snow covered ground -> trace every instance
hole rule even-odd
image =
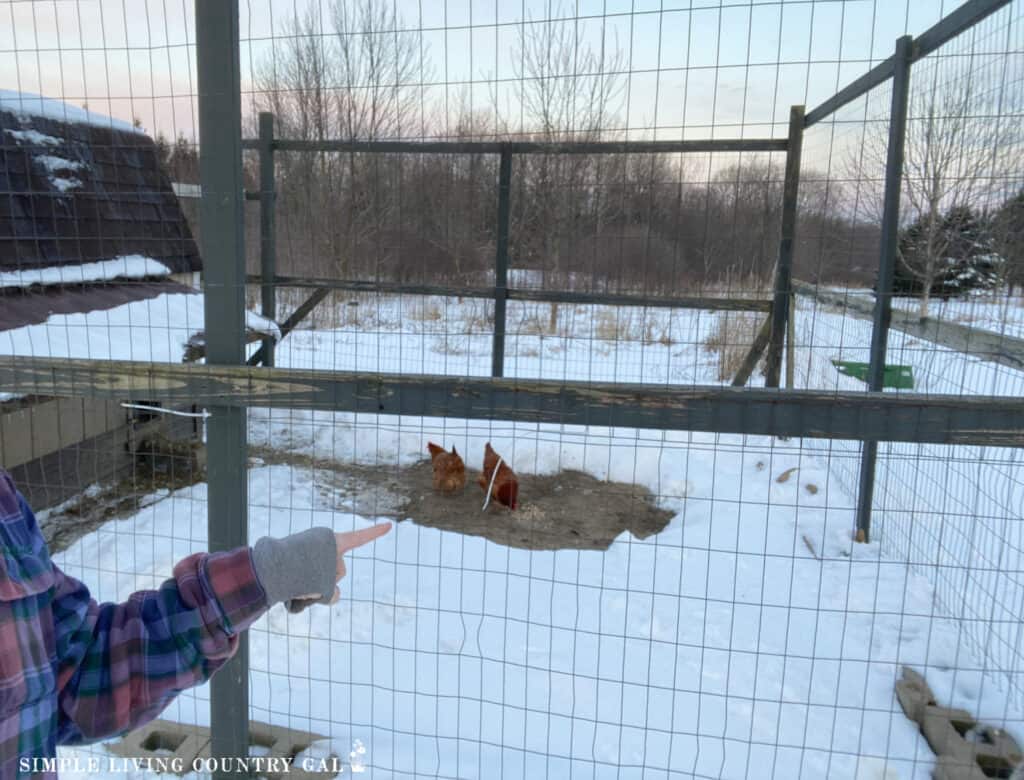
[[[0,355],[147,361],[152,362],[181,362],[191,338],[204,329],[204,299],[202,294],[174,292],[104,310],[69,314],[53,314],[43,323],[0,331]],[[51,284],[59,281],[82,281],[78,274],[86,274],[95,279],[140,273],[148,276],[168,272],[166,265],[136,255],[88,265],[0,274],[0,286],[24,286],[35,283]],[[280,339],[280,329],[276,323],[252,311],[246,311],[246,328]],[[15,394],[0,392],[0,402],[16,398]]]
[[[893,684],[903,663],[924,671],[938,696],[1020,733],[1023,715],[961,645],[957,623],[945,618],[926,579],[871,547],[849,542],[850,508],[832,508],[836,489],[823,467],[797,452],[773,451],[769,442],[714,442],[711,436],[619,447],[567,442],[538,447],[538,463],[575,462],[585,454],[616,472],[634,471],[653,487],[673,484],[685,462],[687,496],[665,500],[679,514],[662,534],[644,541],[624,536],[607,552],[528,552],[404,523],[367,553],[351,560],[342,603],[298,617],[276,607],[251,633],[253,715],[262,720],[328,734],[342,750],[357,738],[366,745],[370,777],[562,777],[566,776],[847,778],[930,777],[931,752],[893,699]],[[60,566],[91,584],[100,599],[122,599],[135,589],[157,585],[180,557],[205,546],[205,486],[199,485],[153,503],[131,519],[111,523],[56,558]],[[258,465],[250,474],[250,536],[280,535],[322,523],[344,531],[373,521],[353,514],[341,494],[303,468]],[[207,690],[187,694],[166,713],[170,719],[207,724]],[[799,476],[780,485],[777,476],[795,465]]]
[[[548,331],[550,309],[549,305],[509,301],[507,313],[506,366],[507,376],[590,381],[616,381],[661,384],[716,384],[718,356],[703,347],[718,322],[717,312],[675,311],[622,307],[560,306],[554,333]],[[277,365],[295,368],[426,373],[468,376],[490,375],[492,342],[489,303],[483,301],[405,297],[360,299],[359,306],[340,307],[341,315],[318,330],[296,330],[277,349]]]
[[[1024,338],[1024,298],[1019,297],[1009,298],[1002,294],[984,294],[961,299],[937,300],[929,303],[929,317],[955,322],[1017,338]],[[919,304],[915,299],[901,298],[894,300],[894,306],[899,309],[911,312],[918,312]]]
[[[961,622],[964,643],[993,669],[1009,673],[1001,678],[1012,688],[1016,703],[1024,702],[1024,484],[1024,450],[993,447],[952,447],[890,443],[880,445],[874,504],[874,533],[888,557],[908,561],[927,575],[939,599]],[[887,363],[912,366],[916,393],[934,394],[1024,396],[1024,372],[969,357],[894,330],[890,331]],[[797,322],[797,385],[817,389],[863,389],[862,382],[840,375],[831,364],[831,358],[867,362],[871,323],[812,306],[806,299],[799,299]],[[833,477],[849,496],[856,496],[859,468],[857,443],[804,440],[803,448],[825,460]]]
[[[662,534],[641,541],[624,533],[607,552],[513,550],[479,539],[400,522],[389,536],[351,561],[341,604],[296,617],[276,608],[253,629],[251,695],[255,718],[330,735],[342,756],[360,739],[369,777],[487,777],[928,778],[933,755],[894,699],[893,685],[905,663],[925,673],[940,702],[965,708],[1024,739],[1020,678],[1013,684],[998,670],[1020,670],[1022,468],[1018,451],[883,446],[873,544],[851,543],[858,450],[855,444],[664,432],[255,409],[250,412],[250,442],[282,451],[384,467],[418,460],[429,437],[454,444],[474,463],[488,439],[525,474],[579,468],[599,477],[647,485],[676,516]],[[555,335],[545,334],[548,306],[511,304],[506,373],[516,376],[683,384],[716,382],[717,358],[702,347],[717,314],[562,307]],[[277,349],[278,366],[486,375],[491,363],[486,311],[479,303],[386,299],[346,308],[333,329],[293,333]],[[180,557],[206,546],[206,490],[203,484],[155,499],[131,518],[109,523],[56,558],[108,600],[160,583]],[[342,531],[372,523],[377,515],[335,485],[329,467],[255,464],[250,472],[250,539],[326,524]],[[830,359],[865,359],[869,324],[801,306],[798,312],[798,385],[862,390],[860,382],[836,373]],[[961,393],[1024,393],[1024,376],[892,333],[890,361],[914,364],[919,391]],[[208,723],[207,688],[184,695],[166,714],[174,720]]]
[[[52,315],[44,323],[0,331],[0,354],[65,358],[136,360],[156,362],[180,362],[190,337],[204,328],[203,297],[200,293],[167,293],[145,300],[132,302],[111,309],[81,313]],[[277,324],[253,312],[246,312],[246,321],[249,329],[279,337]]]
[[[1024,338],[1024,298],[1019,295],[1008,297],[1004,291],[976,291],[962,298],[952,298],[946,301],[936,298],[929,301],[929,317],[962,324],[1017,338]],[[920,305],[919,299],[907,297],[893,298],[893,308],[915,314],[919,313]],[[874,300],[873,294],[870,290],[848,291],[842,293]]]
[[[47,357],[180,362],[190,338],[204,328],[204,299],[201,293],[173,292],[107,309],[80,313],[51,315],[44,323],[0,331],[0,355],[49,356]],[[24,285],[38,281],[38,275],[46,276],[45,283],[51,283],[47,272],[55,270],[67,281],[78,281],[79,272],[92,273],[90,268],[76,266],[68,269],[43,269],[41,274],[29,271],[11,273],[11,281]],[[120,260],[89,264],[97,267],[97,272],[121,275],[124,270],[131,276],[137,272],[149,275],[148,267],[159,266],[166,275],[167,267],[148,258],[145,268],[137,263],[122,264]],[[280,338],[280,331],[276,323],[252,311],[246,311],[247,329]]]

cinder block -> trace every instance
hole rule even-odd
[[[314,742],[325,739],[323,736],[252,721],[250,725],[250,740],[253,745],[264,745],[270,747],[270,755],[293,759],[300,753],[305,750]],[[268,780],[280,780],[284,778],[297,778],[301,780],[323,779],[336,776],[336,773],[307,772],[298,766],[293,766],[287,775],[281,774],[268,775]]]
[[[935,704],[934,697],[923,676],[908,667],[903,667],[902,673],[903,677],[896,684],[896,695],[907,717],[916,722],[920,722],[927,706]]]
[[[937,756],[935,769],[933,773],[934,780],[990,780],[975,763],[947,755]]]
[[[192,771],[192,763],[196,758],[205,759],[211,757],[210,732],[206,727],[191,726],[164,720],[155,720],[126,735],[119,741],[107,744],[107,748],[116,755],[127,757],[161,756],[166,758],[177,757],[186,772]],[[264,748],[268,757],[293,759],[314,742],[325,739],[323,736],[254,721],[250,723],[250,744],[254,747]],[[278,780],[292,778],[299,780],[323,780],[338,774],[330,772],[306,772],[296,765],[287,772],[272,772],[260,775],[268,780]]]
[[[917,722],[929,745],[936,755],[936,768],[933,775],[936,780],[983,780],[994,777],[1009,777],[1015,766],[1021,762],[1022,752],[1011,736],[1004,731],[980,724],[968,711],[938,706],[929,687],[921,675],[904,666],[902,679],[896,683],[897,698],[908,717]]]
[[[208,729],[196,726],[189,726],[165,720],[154,720],[142,727],[125,735],[120,742],[106,745],[109,750],[119,756],[128,757],[157,756],[178,757],[189,770],[193,761],[208,746],[210,738]]]

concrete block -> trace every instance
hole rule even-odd
[[[174,722],[162,720],[154,720],[142,727],[125,735],[119,742],[108,744],[107,748],[117,755],[125,757],[140,757],[147,756],[178,757],[183,765],[190,771],[192,762],[208,746],[210,737],[208,729],[195,726],[188,726]]]
[[[207,759],[211,757],[210,733],[208,728],[187,725],[164,720],[155,720],[127,734],[116,743],[108,743],[106,747],[114,754],[125,758],[148,757],[178,758],[186,773],[192,771],[192,763],[196,758]],[[313,743],[327,738],[320,735],[281,727],[254,721],[250,723],[250,746],[258,749],[256,755],[277,758],[293,759]],[[269,772],[258,775],[269,780],[278,780],[292,778],[299,780],[321,780],[338,775],[334,772],[306,772],[299,766],[291,766],[288,772]]]
[[[936,766],[933,776],[937,780],[985,780],[989,778],[1009,778],[1014,768],[1022,761],[1022,751],[1010,735],[1000,729],[981,724],[966,710],[942,707],[937,704],[927,683],[919,673],[904,667],[903,678],[896,683],[896,696],[908,718],[918,723],[921,731],[936,756]]]

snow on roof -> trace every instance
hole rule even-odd
[[[0,110],[28,117],[42,117],[68,123],[87,124],[121,131],[145,134],[142,130],[135,127],[132,123],[117,119],[86,109],[74,106],[59,100],[45,97],[37,94],[0,89]]]
[[[51,315],[45,322],[0,332],[0,351],[2,355],[110,360],[129,360],[159,363],[181,363],[190,339],[204,328],[204,297],[198,292],[173,292],[107,309],[81,313]],[[281,339],[277,324],[253,312],[246,312],[246,324],[249,329]]]
[[[4,129],[6,133],[16,140],[37,146],[58,146],[64,143],[64,139],[42,133],[34,129],[20,130]]]
[[[13,197],[14,214],[0,240],[0,270],[9,271],[99,262],[118,256],[137,254],[158,260],[176,273],[201,270],[201,260],[185,215],[160,162],[159,150],[147,135],[128,131],[127,125],[67,107],[35,113],[55,114],[59,117],[21,115],[0,109],[0,177]],[[14,101],[11,92],[0,92],[0,108],[39,108],[44,99]],[[101,124],[73,124],[61,119],[94,119]]]
[[[155,259],[136,254],[115,257],[109,260],[73,265],[21,269],[12,271],[0,271],[0,288],[59,285],[97,282],[118,279],[137,279],[170,275],[172,269]]]
[[[172,182],[172,188],[175,194],[180,198],[202,198],[202,189],[200,184],[177,182]]]

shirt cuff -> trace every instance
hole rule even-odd
[[[221,609],[225,631],[229,634],[236,634],[246,629],[264,614],[269,607],[266,594],[256,575],[250,547],[243,547],[231,551],[211,553],[206,556],[202,569],[207,587]]]

